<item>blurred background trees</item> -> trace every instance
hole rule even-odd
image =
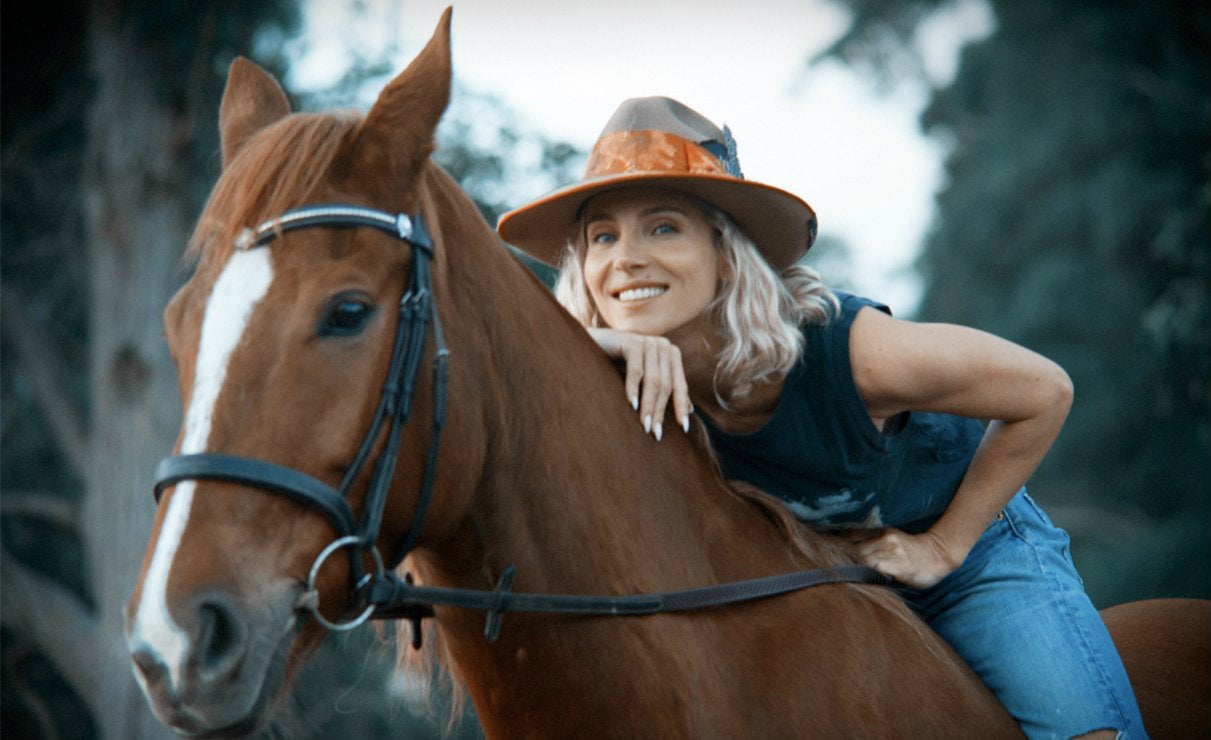
[[[936,89],[920,121],[925,130],[952,142],[934,221],[918,263],[926,287],[917,318],[968,324],[1005,337],[1053,358],[1068,370],[1076,387],[1076,402],[1061,437],[1030,484],[1033,494],[1074,538],[1073,550],[1091,596],[1101,606],[1151,596],[1207,596],[1211,579],[1211,416],[1211,7],[1179,1],[991,0],[998,27],[990,36],[964,48],[956,77],[946,89]],[[888,85],[923,72],[911,41],[920,22],[947,0],[844,0],[855,16],[849,31],[823,54],[863,67]]]
[[[164,736],[133,682],[121,639],[121,614],[151,525],[151,473],[176,434],[180,411],[173,371],[161,338],[160,309],[186,276],[178,255],[218,169],[217,108],[230,58],[243,53],[282,77],[290,62],[281,50],[300,28],[298,0],[184,2],[53,0],[25,8],[21,22],[3,23],[2,188],[0,199],[2,357],[0,415],[2,514],[2,724],[15,737],[128,738]],[[997,29],[964,51],[956,79],[934,92],[921,126],[951,143],[945,186],[919,264],[926,286],[918,318],[967,323],[1016,340],[1061,362],[1074,378],[1078,396],[1068,427],[1032,484],[1035,495],[1074,536],[1074,554],[1099,605],[1152,596],[1208,595],[1211,332],[1211,141],[1211,10],[1175,1],[991,0]],[[477,200],[490,222],[517,199],[576,178],[583,153],[528,131],[498,99],[460,88],[442,129],[439,159]],[[390,681],[390,653],[368,631],[329,642],[307,669],[279,734],[287,736],[435,736],[441,727],[409,716],[410,686]],[[921,23],[950,0],[836,0],[853,12],[851,28],[823,55],[866,70],[884,86],[925,80],[912,39]],[[358,59],[331,89],[293,94],[302,108],[363,104],[355,91],[376,88],[398,70],[387,54]],[[845,277],[845,245],[822,242],[813,255],[828,276]]]
[[[215,173],[216,128],[214,118],[222,88],[221,61],[251,48],[258,28],[297,26],[299,9],[291,2],[242,3],[69,2],[62,0],[25,8],[19,23],[5,16],[3,52],[3,444],[3,677],[5,731],[28,736],[148,737],[165,735],[134,683],[121,641],[123,606],[140,563],[154,510],[147,498],[150,473],[179,427],[175,375],[155,318],[184,277],[179,252]],[[283,60],[263,53],[265,63],[280,68]]]

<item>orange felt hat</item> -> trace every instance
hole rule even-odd
[[[735,143],[726,127],[721,130],[697,112],[668,97],[646,97],[625,100],[609,120],[592,149],[583,179],[500,216],[497,229],[506,241],[548,264],[557,264],[579,218],[580,209],[587,200],[604,191],[630,186],[661,188],[695,196],[729,215],[776,270],[788,267],[805,254],[815,240],[817,225],[815,213],[806,202],[784,190],[744,179],[736,157]]]

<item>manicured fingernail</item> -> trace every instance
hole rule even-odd
[[[643,422],[645,433],[650,432],[652,427],[652,419],[651,415],[646,415]]]
[[[688,416],[683,419],[682,426],[684,432],[688,434],[690,426],[690,421]]]
[[[632,396],[630,400],[632,406],[634,410],[637,410],[638,408],[639,399],[638,396]]]
[[[690,413],[694,413],[696,409],[695,408],[693,404],[691,402],[690,406],[690,410],[689,408]]]
[[[658,443],[662,438],[662,424],[656,423],[654,427],[654,435]]]

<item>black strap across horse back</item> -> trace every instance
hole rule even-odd
[[[553,613],[586,616],[634,616],[693,611],[751,601],[823,585],[844,583],[889,586],[893,581],[875,569],[863,565],[843,564],[828,568],[812,569],[741,581],[660,593],[650,593],[622,596],[604,596],[515,593],[510,590],[515,571],[512,565],[506,568],[493,591],[416,586],[407,578],[402,580],[389,572],[369,584],[365,599],[376,607],[371,618],[412,620],[412,640],[415,647],[420,648],[420,620],[433,615],[432,606],[447,606],[477,609],[487,612],[485,638],[494,642],[499,634],[501,616],[505,612]]]
[[[487,611],[486,638],[496,640],[505,611],[605,616],[627,616],[690,611],[754,600],[825,584],[850,583],[890,585],[893,581],[866,565],[843,565],[671,592],[616,596],[533,594],[511,592],[514,566],[506,568],[493,591],[416,586],[408,575],[402,580],[392,571],[417,543],[432,494],[441,432],[444,425],[449,355],[433,295],[429,266],[435,247],[420,215],[394,214],[359,206],[328,203],[293,209],[253,230],[245,229],[235,242],[241,250],[263,247],[288,231],[312,227],[369,227],[388,233],[414,247],[409,285],[399,303],[399,315],[390,364],[374,418],[338,489],[296,469],[258,459],[214,453],[177,455],[163,459],[156,470],[155,498],[158,503],[165,489],[187,480],[213,480],[240,484],[283,495],[319,512],[331,523],[338,537],[317,556],[308,579],[305,607],[319,623],[331,630],[349,630],[369,619],[410,619],[414,645],[420,647],[421,619],[434,616],[433,606],[460,607]],[[412,525],[385,565],[375,547],[395,468],[403,428],[408,420],[430,323],[434,334],[432,435]],[[372,556],[375,570],[366,574],[362,557],[352,557],[350,607],[363,609],[355,619],[335,624],[320,614],[315,583],[320,566],[337,548],[353,547]],[[387,432],[370,477],[360,522],[348,504],[348,495],[387,425]]]

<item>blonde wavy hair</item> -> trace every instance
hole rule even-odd
[[[713,313],[725,339],[715,370],[714,385],[717,399],[726,408],[729,400],[746,397],[756,383],[782,379],[802,356],[805,341],[800,327],[825,323],[839,312],[839,302],[816,271],[802,264],[794,264],[778,273],[764,258],[753,243],[726,214],[707,203],[699,202],[714,234],[715,246],[722,259],[720,283],[715,298],[706,310]],[[585,248],[583,224],[578,224],[576,236],[567,242],[555,288],[556,299],[585,327],[603,326],[583,276]]]

